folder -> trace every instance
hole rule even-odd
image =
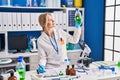
[[[64,30],[67,30],[67,17],[66,13],[63,13],[63,14],[62,18],[63,16],[62,21],[62,25]]]
[[[14,12],[12,14],[12,28],[13,32],[15,30],[17,30],[17,14],[18,13]]]
[[[0,12],[0,31],[2,31],[2,12]]]
[[[19,11],[19,14],[18,12],[16,16],[17,20],[17,30],[22,30],[22,28],[21,25],[22,27],[21,20],[22,20],[21,17],[21,13]]]
[[[53,0],[47,0],[46,3],[46,7],[52,7],[50,8],[54,7],[53,4]]]
[[[56,7],[60,8],[61,6],[61,0],[54,0],[54,7]]]
[[[2,17],[3,25],[3,29],[2,27],[3,31],[7,31],[7,25],[8,27],[7,20],[7,16],[8,18],[7,13],[8,12],[3,12]]]
[[[42,28],[39,23],[39,20],[38,19],[41,13],[35,13],[35,30],[42,30]]]
[[[31,17],[30,22],[30,29],[33,30],[35,29],[35,13],[30,13],[30,19]]]
[[[30,30],[30,13],[22,13],[22,30],[26,30],[24,31],[29,30]]]
[[[63,25],[63,11],[59,11],[57,12],[58,20],[58,27],[62,29],[64,29],[62,23]]]
[[[7,29],[8,31],[12,31],[12,13],[11,12],[7,12],[7,18],[6,16],[7,22]]]
[[[56,11],[54,11],[53,14],[54,15],[55,27],[58,27],[59,25],[58,16],[58,12]]]

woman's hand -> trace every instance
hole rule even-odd
[[[40,65],[38,67],[38,71],[37,69],[38,73],[42,73],[46,72],[45,67],[46,66]]]

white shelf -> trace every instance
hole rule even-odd
[[[0,58],[15,58],[19,56],[30,57],[28,56],[38,55],[38,53],[29,53],[31,52],[23,53],[15,53],[17,54],[9,53],[3,53],[2,51],[2,56],[1,54]]]
[[[79,52],[83,50],[79,49],[77,50],[67,50],[67,53],[73,53],[71,52],[75,53],[73,52]]]
[[[12,67],[15,67],[17,63],[10,63],[8,64],[0,65],[0,68]],[[30,65],[30,63],[26,63],[26,65]]]

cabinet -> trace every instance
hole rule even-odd
[[[37,68],[37,65],[39,60],[37,54],[39,53],[30,53],[30,48],[24,53],[18,53],[14,54],[10,53],[9,52],[8,46],[9,48],[8,41],[8,37],[12,34],[24,34],[22,33],[28,34],[28,45],[30,42],[30,37],[39,37],[40,33],[42,29],[39,24],[38,21],[38,17],[41,13],[46,12],[50,12],[53,16],[55,20],[55,26],[59,27],[68,32],[69,33],[71,33],[73,30],[75,25],[73,19],[74,21],[75,13],[75,8],[44,8],[22,7],[0,7],[0,34],[4,34],[5,38],[4,40],[5,44],[4,50],[0,50],[0,54],[0,59],[3,58],[11,58],[15,62],[18,56],[23,55],[27,60],[28,70],[32,70]],[[83,18],[82,31],[82,35],[81,39],[84,39],[84,10],[85,9],[81,8],[79,10],[81,13]],[[77,53],[80,53],[80,50],[76,50],[74,51],[68,51],[68,55],[76,53],[75,54],[77,55],[74,55],[75,57],[80,54]],[[13,67],[15,67],[16,62],[15,63],[6,65],[0,65],[0,69],[1,68],[5,67],[6,68],[10,66]],[[77,59],[73,59],[73,64],[76,60]],[[72,56],[72,55],[68,57],[74,58]],[[34,33],[35,35],[32,34]]]

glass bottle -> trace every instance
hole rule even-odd
[[[70,69],[68,64],[66,70],[66,75],[70,75]]]
[[[74,65],[72,65],[72,68],[70,70],[70,76],[75,76],[76,75],[76,71],[74,67]]]
[[[10,74],[11,76],[7,79],[10,80],[17,80],[17,78],[18,77],[14,76],[14,72],[11,72]]]

